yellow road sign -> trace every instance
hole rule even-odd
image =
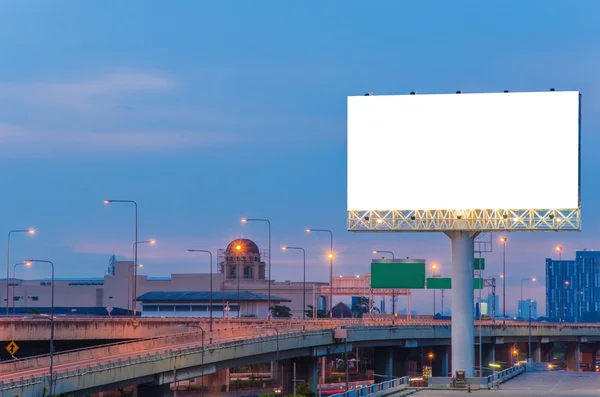
[[[14,355],[19,349],[18,345],[13,341],[11,341],[6,347],[6,349],[10,355]]]

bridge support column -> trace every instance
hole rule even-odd
[[[434,356],[431,361],[432,371],[432,376],[437,377],[443,377],[448,376],[449,366],[449,355],[448,353],[449,347],[445,346],[437,346],[431,349],[424,349],[424,353],[423,358],[425,365],[430,365],[429,354],[430,350]],[[399,374],[398,371],[394,371],[397,376],[405,376],[408,374],[406,373]]]
[[[552,362],[554,358],[554,344],[552,343],[541,343],[541,353],[542,361],[547,362]]]
[[[296,377],[298,381],[303,381],[310,385],[311,388],[315,391],[317,390],[318,372],[318,362],[319,358],[315,357],[302,357],[291,361],[296,363]]]
[[[533,342],[532,345],[532,357],[533,362],[541,362],[542,360],[542,353],[541,344],[539,343]]]
[[[493,368],[489,365],[495,363],[496,359],[495,350],[495,344],[491,343],[491,344],[483,344],[482,359],[483,363],[482,367],[483,375],[485,375],[492,372],[488,369]]]
[[[452,295],[451,306],[452,314],[451,327],[452,349],[451,355],[452,359],[452,373],[459,369],[465,370],[466,377],[473,377],[474,371],[474,316],[473,312],[474,290],[473,276],[474,240],[475,234],[467,231],[454,231],[445,233],[451,238],[452,252],[451,276],[452,280]]]
[[[393,379],[393,363],[394,357],[392,348],[384,347],[374,347],[375,370],[374,383],[379,383],[384,381]]]
[[[399,377],[408,375],[407,361],[410,354],[410,349],[405,348],[401,348],[392,348],[392,377]]]
[[[567,366],[567,371],[571,372],[575,372],[579,371],[580,367],[580,344],[577,342],[570,343],[566,343],[566,349],[565,353]]]
[[[143,395],[145,397],[170,397],[171,393],[170,384],[166,384],[162,385],[158,385],[146,386],[144,384],[143,390],[139,392],[139,395]]]

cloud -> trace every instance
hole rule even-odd
[[[76,108],[86,107],[102,101],[114,101],[119,98],[135,94],[171,91],[176,85],[173,79],[165,75],[145,72],[120,72],[91,78],[59,82],[46,82],[24,83],[17,82],[5,83],[0,83],[1,98],[13,101],[56,107],[57,106]]]

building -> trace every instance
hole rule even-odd
[[[518,300],[518,313],[517,317],[524,319],[529,319],[530,313],[529,311],[531,307],[531,319],[537,319],[537,302],[528,298],[527,300]]]
[[[138,298],[149,292],[198,292],[209,293],[212,287],[213,292],[233,293],[237,299],[237,291],[249,294],[260,294],[268,296],[275,297],[291,309],[292,317],[301,318],[304,311],[304,305],[324,306],[325,298],[316,295],[319,288],[329,284],[322,282],[300,282],[267,280],[268,270],[266,264],[269,253],[260,250],[255,243],[247,239],[235,239],[223,250],[219,250],[218,267],[214,273],[197,273],[175,274],[163,277],[151,277],[141,274],[142,268],[137,271],[136,288]],[[79,308],[103,308],[99,312],[118,309],[115,313],[134,309],[133,276],[133,263],[129,261],[117,261],[111,263],[108,274],[98,278],[54,278],[55,306],[65,313],[77,313]],[[14,304],[15,314],[35,310],[41,313],[50,307],[52,286],[51,279],[28,280],[25,278],[16,277],[8,279],[10,296],[6,297],[6,280],[0,280],[0,294],[3,304],[0,310],[0,315],[8,302],[10,313]],[[140,313],[143,308],[139,299],[135,305],[135,313]],[[18,268],[18,276],[25,276],[27,269]],[[264,315],[266,311],[258,308],[256,315]],[[271,267],[276,267],[277,263],[272,263]],[[245,310],[242,303],[242,310],[239,315]],[[275,305],[277,300],[270,303]]]
[[[269,313],[268,306],[269,297],[266,295],[243,291],[239,295],[235,292],[219,292],[208,292],[148,292],[137,298],[142,303],[142,315],[152,317],[211,317],[211,311],[213,318],[245,317],[246,316],[267,317]],[[270,296],[271,305],[288,304],[291,300],[275,296]]]
[[[600,251],[577,251],[575,260],[562,260],[546,259],[546,315],[550,320],[571,322],[584,321],[600,321],[598,314],[600,310]]]

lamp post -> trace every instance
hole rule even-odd
[[[16,267],[19,266],[23,266],[30,267],[32,263],[26,262],[21,262],[19,263],[15,263],[13,267],[13,280],[16,280]],[[15,302],[14,298],[15,294],[15,284],[13,281],[12,296],[12,310],[14,316],[15,314]]]
[[[115,203],[129,203],[134,204],[135,210],[135,225],[134,248],[133,259],[134,261],[134,280],[137,280],[137,244],[135,244],[138,240],[138,208],[137,203],[133,200],[121,200],[107,199],[109,200],[104,200],[104,204]],[[136,282],[134,282],[133,293],[134,297],[133,302],[134,302],[133,313],[134,319],[136,316],[136,307],[137,299]]]
[[[392,322],[394,326],[395,324],[395,314],[396,316],[395,307],[395,299],[396,301],[395,294],[395,289],[392,289]],[[392,257],[392,262],[395,262],[395,255],[392,251],[386,250],[375,250],[374,249],[373,254],[383,253],[387,253],[391,255]]]
[[[208,253],[210,257],[210,287],[209,304],[210,308],[209,317],[209,343],[212,344],[213,324],[213,271],[212,273],[213,265],[213,259],[212,252],[208,250],[198,249],[188,249],[187,252],[195,252]]]
[[[156,242],[156,240],[152,239],[153,240],[137,241],[133,243],[133,250],[135,258],[134,265],[135,271],[134,269],[133,282],[133,307],[134,317],[136,316],[137,302],[137,270],[139,266],[137,265],[138,251],[138,244],[147,244],[154,245]]]
[[[50,374],[49,391],[49,395],[53,395],[53,367],[54,345],[54,282],[54,278],[55,268],[53,262],[47,260],[33,259],[29,259],[24,261],[26,263],[46,263],[51,265],[52,272],[51,275],[51,307],[50,316],[51,324],[50,347],[50,365],[49,370]]]
[[[279,331],[277,328],[268,326],[260,326],[256,328],[263,329],[261,328],[267,329],[271,329],[275,331],[276,333],[276,358],[275,371],[272,371],[272,375],[273,377],[273,373],[277,374],[279,357]]]
[[[9,314],[9,281],[10,273],[9,275],[10,261],[10,251],[11,233],[23,233],[34,234],[36,229],[17,229],[15,230],[10,230],[8,233],[7,255],[6,276],[6,316],[10,315]],[[13,291],[14,293],[14,288]]]
[[[434,356],[433,352],[429,352],[431,353],[428,353],[428,357],[430,361],[431,376],[433,376],[433,370],[432,361],[434,357]]]
[[[132,303],[131,290],[130,292],[131,284],[131,272],[133,268],[133,262],[132,264],[128,266],[128,278],[127,291],[128,307],[128,311],[130,308]],[[143,264],[139,264],[138,267],[141,268],[143,267]]]
[[[506,316],[506,251],[507,237],[501,237],[500,240],[503,244],[503,273],[502,271],[503,278],[502,283],[503,281],[503,318],[505,322]]]
[[[271,281],[272,277],[271,272],[271,224],[268,219],[258,218],[243,218],[241,223],[254,222],[266,222],[268,225],[268,280],[267,278],[268,284],[268,320],[272,319],[271,318]],[[241,307],[239,307],[238,314],[241,310]],[[238,289],[239,287],[239,276],[238,278]],[[236,274],[237,276],[237,269]]]
[[[564,281],[564,288],[561,288],[562,294],[561,292],[561,297],[560,301],[561,301],[560,313],[559,322],[561,322],[561,323],[565,321],[563,317],[563,315],[566,316],[564,302],[564,294],[566,293],[566,289],[569,285],[570,284],[568,280],[566,281]]]
[[[523,316],[522,310],[523,300],[523,283],[526,281],[536,282],[536,278],[534,277],[532,278],[525,278],[521,279],[521,292],[520,299],[521,297],[519,308],[519,316],[522,320]]]
[[[303,254],[303,301],[302,299],[303,304],[302,307],[303,307],[302,311],[303,325],[303,330],[305,330],[305,323],[306,317],[305,319],[306,309],[306,300],[305,302],[306,296],[306,253],[304,248],[298,247],[289,246],[285,246],[281,248],[284,250],[301,250]]]
[[[331,230],[325,229],[319,229],[307,228],[306,231],[310,233],[311,232],[326,232],[330,234],[330,250],[328,256],[329,260],[330,274],[330,283],[329,306],[330,312],[328,317],[332,318],[332,313],[333,291],[333,257],[334,259],[333,250],[333,234]]]
[[[205,332],[203,328],[201,326],[193,324],[179,324],[178,327],[182,327],[197,328],[201,330],[201,385],[201,397],[204,397],[204,350],[205,352],[204,345],[204,336]],[[176,390],[176,379],[173,379],[175,388]]]
[[[439,277],[438,269],[438,265],[435,263],[433,263],[432,266],[432,277]],[[433,314],[434,318],[436,314],[436,291],[437,290],[433,289]]]
[[[562,260],[562,255],[563,247],[561,246],[557,246],[556,249],[557,253],[558,251],[559,257],[559,261]]]

